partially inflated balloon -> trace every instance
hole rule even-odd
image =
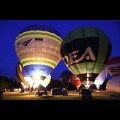
[[[47,88],[46,88],[49,83],[50,83],[51,79],[51,75],[50,74],[43,80],[39,80],[38,83],[36,82],[38,84],[34,84],[34,88],[36,88],[40,89],[46,93],[47,95]]]
[[[106,86],[106,90],[111,92],[115,92],[120,93],[120,76],[115,76],[111,78],[108,82]]]
[[[47,87],[51,80],[51,75],[49,74],[43,81],[42,80],[40,84],[45,87]]]
[[[120,57],[119,56],[117,57],[113,57],[109,59],[106,65],[106,67],[108,71],[111,76],[118,76],[119,75],[120,77]]]
[[[47,77],[40,80],[36,80],[33,86],[33,88],[37,88],[39,86],[43,86],[41,87],[46,88],[49,83],[50,83],[51,79],[51,76],[50,73]]]
[[[61,58],[60,53],[60,47],[62,40],[62,38],[58,31],[54,29],[51,27],[43,25],[33,25],[31,26],[30,26],[21,31],[16,38],[15,45],[15,47],[16,53],[22,65],[29,75],[33,80],[40,80],[44,78],[45,79],[52,71],[57,65],[59,62]]]
[[[97,77],[104,67],[111,54],[112,46],[110,39],[104,31],[98,28],[90,27],[85,27],[81,28],[78,28],[70,32],[64,37],[61,47],[61,53],[62,59],[65,63],[71,72],[79,77],[81,81],[87,80],[87,78],[92,81],[94,82],[96,77]]]
[[[79,78],[75,75],[72,75],[72,81],[76,88],[79,89],[80,85],[81,87],[81,82]]]
[[[64,87],[67,88],[69,87],[69,83],[71,79],[72,73],[70,71],[66,70],[64,71],[63,71],[60,77],[60,79]]]
[[[97,87],[99,90],[100,85],[102,85],[105,80],[107,76],[107,73],[106,66],[102,71],[97,77],[94,82],[94,83]]]
[[[108,82],[106,88],[108,91],[120,93],[120,56],[118,56],[110,58],[106,65],[106,67],[108,71],[108,72],[112,77]]]
[[[76,75],[72,74],[72,79],[71,80],[73,84],[74,84],[76,88],[79,88],[81,85],[81,81],[80,80]]]

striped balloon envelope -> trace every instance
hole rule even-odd
[[[60,52],[60,47],[62,40],[62,38],[59,32],[53,28],[45,25],[31,25],[33,26],[29,26],[24,29],[17,35],[15,43],[15,50],[20,62],[29,75],[33,80],[42,80],[48,76],[57,65],[61,59]]]

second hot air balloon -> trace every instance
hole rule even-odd
[[[106,67],[108,71],[108,72],[111,76],[111,78],[108,82],[106,86],[107,91],[115,92],[120,93],[120,56],[115,56],[117,57],[113,57],[109,59],[106,65]]]
[[[82,82],[85,81],[89,80],[94,82],[96,77],[97,77],[104,67],[111,54],[112,46],[110,39],[106,33],[102,30],[101,29],[89,26],[88,26],[81,28],[79,27],[74,30],[70,32],[65,36],[61,45],[61,53],[62,59],[66,65],[73,74],[78,76]]]
[[[77,89],[79,89],[81,85],[81,81],[80,80],[76,75],[72,74],[72,79],[71,80],[74,85]]]

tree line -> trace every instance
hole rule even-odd
[[[17,88],[22,88],[21,80],[17,77],[16,79],[11,78],[9,79],[8,77],[0,76],[0,88],[2,88],[7,90]],[[66,86],[63,85],[61,81],[62,80],[55,80],[51,79],[51,81],[46,88],[48,89],[46,90],[51,90],[53,88],[66,88]],[[70,90],[76,90],[76,88],[70,81],[69,84],[67,87],[67,89]],[[106,85],[108,81],[109,80],[105,80],[104,82],[100,87],[100,89],[105,90],[106,89]]]
[[[22,86],[20,78],[18,76],[16,79],[10,78],[9,80],[9,78],[4,76],[0,76],[0,88],[3,88],[7,90],[17,88],[22,88]],[[55,80],[51,79],[51,81],[46,88],[48,89],[46,90],[51,90],[53,88],[66,88],[66,86],[64,86],[60,80]],[[76,88],[72,83],[69,83],[68,89],[73,90],[77,89]]]
[[[4,76],[0,76],[0,88],[8,90],[10,89],[17,88],[21,88],[22,86],[20,82],[16,80],[12,79],[14,78],[9,78]]]

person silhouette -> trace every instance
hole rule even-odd
[[[0,100],[3,100],[3,91],[4,90],[0,89]]]

